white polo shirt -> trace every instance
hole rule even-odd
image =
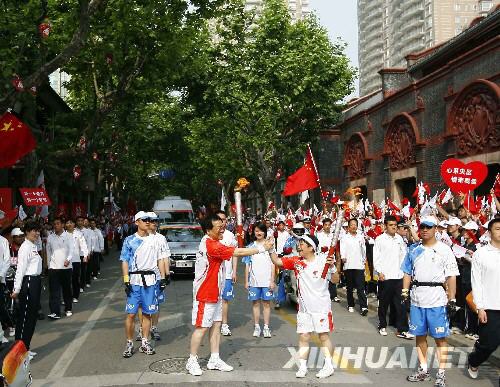
[[[396,234],[392,238],[388,233],[383,233],[375,239],[375,242],[373,250],[373,260],[375,272],[384,274],[385,279],[403,279],[403,272],[401,269],[401,265],[407,253],[407,246],[403,239],[400,235]]]
[[[360,234],[353,235],[347,232],[340,241],[340,252],[341,258],[345,260],[343,267],[344,270],[354,269],[359,270],[365,270],[366,252],[366,247],[364,237]]]
[[[500,249],[496,248],[490,242],[486,245],[475,251],[472,257],[472,266],[471,270],[472,284],[472,291],[474,302],[478,309],[493,310],[500,310]]]

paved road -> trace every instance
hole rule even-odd
[[[236,298],[231,307],[230,314],[233,336],[222,340],[221,357],[236,368],[231,374],[207,370],[202,377],[196,378],[185,374],[184,368],[191,328],[190,322],[191,304],[191,279],[176,279],[168,288],[168,298],[160,319],[161,341],[156,343],[156,355],[148,356],[138,352],[129,360],[120,356],[124,348],[124,293],[121,287],[119,265],[114,255],[106,257],[101,279],[93,283],[92,287],[82,295],[81,300],[74,308],[74,316],[53,322],[45,320],[38,324],[32,344],[33,350],[39,353],[32,363],[34,386],[131,386],[145,384],[160,386],[183,384],[247,386],[258,385],[317,385],[329,383],[347,386],[362,384],[387,387],[411,385],[404,380],[416,358],[412,350],[414,343],[396,338],[391,329],[389,336],[382,338],[376,331],[376,319],[372,311],[367,318],[347,312],[344,304],[334,304],[334,320],[336,328],[333,338],[336,348],[337,371],[330,379],[317,380],[313,369],[305,379],[296,380],[293,356],[296,352],[295,314],[294,307],[288,305],[279,311],[273,311],[271,321],[272,339],[252,338],[251,307],[241,283],[236,286]],[[475,381],[469,380],[463,367],[464,352],[471,349],[456,349],[450,358],[451,367],[447,372],[449,386],[498,386],[499,370],[489,365],[482,368],[480,378]],[[316,340],[311,346],[309,368],[321,367],[321,357]],[[202,359],[209,355],[208,342],[204,343],[201,354]],[[45,290],[43,298],[48,298]]]

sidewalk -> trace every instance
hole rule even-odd
[[[458,334],[451,334],[448,338],[448,342],[451,346],[458,347],[465,347],[472,348],[474,342],[466,338],[462,335]],[[488,361],[493,365],[500,368],[500,347],[489,357]],[[376,313],[377,311],[377,299],[373,298],[368,298],[368,309]],[[347,302],[346,295],[346,288],[338,288],[337,291],[338,296],[342,301]]]

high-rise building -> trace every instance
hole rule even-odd
[[[293,21],[299,20],[305,17],[309,12],[309,0],[285,0],[288,4],[289,8],[291,17],[292,17]],[[263,0],[246,0],[247,9],[255,9],[259,13],[262,8]]]
[[[500,3],[500,0],[358,0],[359,65],[360,69],[360,94],[365,95],[381,88],[381,79],[377,71],[385,67],[404,67],[406,63],[405,56],[411,53],[425,50],[450,39],[465,30],[475,18],[485,14],[494,6]]]

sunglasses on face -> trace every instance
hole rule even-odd
[[[419,227],[420,230],[429,230],[433,228],[435,226],[421,225]]]
[[[151,223],[152,221],[152,220],[148,218],[143,218],[145,219],[139,219],[142,221],[146,223]]]

